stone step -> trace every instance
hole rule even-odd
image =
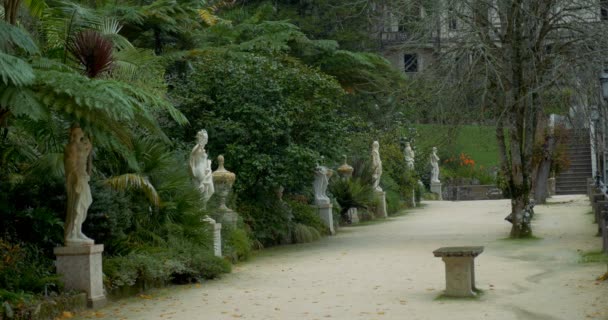
[[[572,175],[583,176],[589,174],[589,176],[592,176],[592,170],[589,168],[576,168],[574,169],[570,169],[559,174],[558,176],[568,175]]]
[[[577,154],[579,155],[573,154],[569,154],[569,159],[574,160],[586,160],[590,161],[592,157],[591,154]]]

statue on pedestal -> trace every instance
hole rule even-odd
[[[430,156],[430,162],[432,167],[431,174],[431,182],[434,183],[440,183],[439,176],[439,158],[437,155],[437,148],[433,146],[432,151],[432,152]]]
[[[70,140],[64,150],[64,164],[66,179],[67,201],[67,212],[64,233],[65,246],[93,245],[95,241],[85,236],[82,232],[82,225],[86,218],[88,209],[92,202],[92,197],[89,183],[92,166],[92,156],[91,158],[92,145],[89,139],[85,135],[81,128],[77,126],[73,126],[70,130]]]
[[[319,205],[324,204],[329,204],[331,199],[326,195],[326,191],[328,186],[329,178],[331,176],[330,171],[327,167],[317,164],[315,171],[315,179],[313,185],[314,192],[315,196],[315,204]]]
[[[374,141],[372,145],[372,153],[371,151],[373,174],[372,172],[373,186],[374,190],[381,192],[383,191],[380,185],[380,181],[382,173],[382,162],[380,158],[379,151],[379,141]]]
[[[201,198],[205,204],[215,192],[211,166],[212,161],[208,157],[205,147],[208,141],[208,133],[203,129],[196,134],[197,143],[194,147],[191,152],[189,163],[190,168],[197,187],[201,194]]]
[[[406,166],[408,170],[414,170],[415,168],[415,156],[414,152],[411,147],[410,142],[406,142],[405,145],[404,155],[405,157]]]

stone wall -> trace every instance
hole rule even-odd
[[[504,199],[502,192],[499,188],[494,185],[466,185],[464,186],[444,186],[443,193],[443,200],[455,201],[476,200],[483,200]]]

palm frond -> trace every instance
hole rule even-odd
[[[102,18],[95,11],[82,6],[76,3],[62,0],[57,2],[53,7],[45,11],[41,21],[42,28],[41,32],[43,33],[46,40],[46,49],[50,51],[55,50],[59,50],[63,51],[62,59],[65,61],[68,52],[64,48],[76,34],[85,29],[93,29],[102,24]]]
[[[161,200],[154,186],[150,182],[148,178],[139,174],[131,173],[112,177],[105,180],[106,184],[116,190],[120,191],[124,191],[134,189],[142,191],[150,202],[157,207],[160,205]]]
[[[43,0],[25,0],[24,3],[29,10],[30,14],[36,18],[40,18],[41,17],[43,13],[48,7],[47,3]]]
[[[28,85],[33,83],[35,78],[33,70],[29,64],[25,61],[17,57],[1,52],[0,53],[0,77],[5,85],[10,86],[21,86]]]
[[[133,6],[113,6],[108,9],[105,15],[115,17],[120,22],[124,24],[142,25],[144,22],[144,17],[139,7]]]
[[[34,69],[49,70],[53,70],[61,72],[72,72],[73,70],[72,68],[56,60],[46,58],[42,57],[36,57],[31,60],[31,65]]]
[[[101,23],[97,28],[97,29],[104,37],[112,42],[114,46],[117,50],[121,50],[129,48],[133,48],[133,46],[128,39],[119,34],[122,27],[117,19],[113,18],[104,18]]]
[[[41,155],[32,165],[28,173],[30,175],[34,177],[44,177],[44,179],[62,179],[65,175],[64,164],[63,162],[64,156],[62,152],[56,153],[46,153]]]
[[[11,86],[4,86],[0,85],[0,106],[9,110],[13,116],[20,117],[26,117],[32,120],[36,121],[45,119],[49,119],[50,115],[47,108],[46,108],[39,102],[35,93],[30,89]]]
[[[198,12],[199,16],[208,26],[212,26],[216,25],[219,20],[219,18],[208,9],[199,9]]]
[[[34,42],[29,34],[24,30],[16,26],[11,25],[7,23],[0,19],[0,51],[7,52],[7,53],[16,48],[23,50],[29,54],[34,54],[39,52],[38,47]]]
[[[145,90],[157,96],[164,96],[166,92],[166,83],[164,79],[165,69],[165,65],[164,60],[160,57],[156,56],[152,50],[135,48],[128,48],[123,50],[116,52],[114,66],[110,75],[112,79],[115,79]]]

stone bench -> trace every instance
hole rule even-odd
[[[441,257],[445,263],[446,271],[446,286],[445,295],[453,297],[472,297],[476,296],[475,289],[474,258],[483,252],[484,246],[468,246],[466,247],[443,247],[433,251],[434,257]]]

